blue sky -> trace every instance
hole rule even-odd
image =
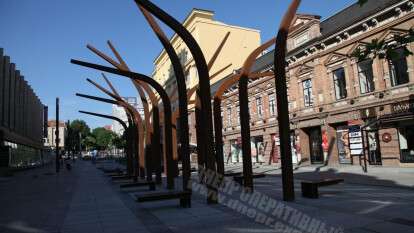
[[[84,110],[110,114],[112,109],[110,105],[79,98],[75,96],[76,92],[105,96],[85,81],[86,77],[103,82],[98,72],[70,64],[70,59],[74,58],[107,65],[104,61],[94,55],[85,46],[89,43],[109,54],[111,53],[106,45],[106,40],[111,40],[125,59],[132,70],[149,75],[153,68],[153,60],[160,52],[161,46],[137,8],[133,0],[69,0],[0,0],[0,45],[32,86],[43,103],[49,106],[49,119],[54,118],[54,103],[56,96],[61,98],[61,116],[64,120],[82,118],[93,128],[112,123],[110,121],[78,114],[77,110]],[[290,1],[283,0],[154,0],[155,3],[181,21],[185,18],[192,8],[201,8],[215,11],[215,19],[230,24],[253,28],[260,30],[263,42],[275,35],[281,17]],[[321,15],[324,19],[350,4],[356,0],[303,0],[299,12],[304,13]],[[118,89],[125,96],[137,96],[128,80],[108,75]],[[171,35],[171,31],[164,27],[167,33]]]

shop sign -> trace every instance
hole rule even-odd
[[[360,127],[361,126],[351,126],[348,131],[349,133],[349,146],[351,155],[362,155],[363,153],[363,152],[362,133]]]
[[[396,103],[391,105],[391,111],[393,114],[398,113],[405,113],[414,112],[414,101],[404,101],[402,102]]]
[[[382,136],[382,138],[383,142],[387,143],[391,142],[392,138],[391,134],[389,133],[384,133]]]

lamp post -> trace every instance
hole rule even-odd
[[[56,124],[55,137],[56,155],[56,173],[59,173],[60,169],[60,162],[59,145],[60,140],[59,137],[59,98],[56,98]]]

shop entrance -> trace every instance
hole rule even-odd
[[[368,161],[370,165],[382,165],[381,155],[380,148],[379,134],[377,130],[372,130],[368,129],[365,131],[366,135],[366,142],[368,143],[367,147],[368,157]]]
[[[322,145],[322,138],[321,129],[320,127],[316,127],[314,128],[309,128],[308,131],[309,138],[310,152],[311,163],[314,164],[322,164],[324,159]]]
[[[414,163],[414,125],[409,125],[409,126],[398,128],[399,136],[400,154],[401,158],[400,159],[402,163]]]
[[[259,163],[263,163],[264,161],[264,152],[265,148],[264,147],[263,136],[256,136],[251,138],[251,146],[252,154],[251,152],[252,158],[252,162]]]

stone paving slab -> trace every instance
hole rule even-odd
[[[148,232],[140,220],[136,218],[128,208],[124,204],[117,193],[112,189],[104,175],[91,164],[84,164],[79,171],[80,178],[67,214],[63,224],[62,233],[89,232]]]
[[[214,233],[229,232],[295,232],[274,229],[261,223],[256,222],[245,213],[241,213],[222,204],[207,205],[205,197],[194,191],[192,208],[180,208],[178,200],[138,203],[134,199],[134,194],[151,192],[144,187],[125,190],[95,167],[103,167],[120,166],[115,163],[109,162],[95,164],[78,161],[71,172],[64,170],[58,175],[44,175],[50,168],[37,169],[18,174],[14,177],[0,180],[0,203],[6,212],[0,211],[0,232],[59,232],[63,233],[90,232],[116,232],[123,233],[142,232],[161,233],[204,232]],[[409,187],[408,176],[412,174],[408,169],[403,172],[391,172],[384,174],[375,174],[375,170],[366,177],[356,171],[346,170],[347,179],[359,179],[369,185],[344,181],[346,183],[320,188],[320,199],[307,199],[301,197],[300,186],[300,179],[311,179],[318,176],[333,175],[343,175],[344,171],[331,171],[324,168],[319,172],[308,170],[296,171],[295,187],[296,201],[291,203],[280,202],[299,213],[309,216],[331,226],[340,227],[340,232],[358,233],[363,232],[414,232],[414,191]],[[275,167],[256,167],[254,172],[267,171],[270,175],[260,179],[255,179],[255,190],[278,201],[282,201],[282,188],[280,174]],[[226,168],[227,171],[240,169],[240,166],[235,165]],[[240,192],[236,192],[226,201],[240,197]],[[404,185],[393,181],[403,176]],[[386,185],[371,185],[376,179]],[[176,187],[181,189],[180,178],[176,180]],[[157,192],[161,191],[163,186],[157,186]],[[297,230],[298,225],[290,226]],[[192,173],[195,179],[198,173]]]

